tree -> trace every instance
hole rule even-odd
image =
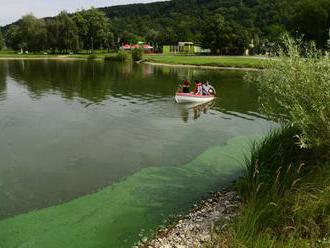
[[[38,19],[31,14],[25,16],[24,15],[19,24],[19,25],[20,47],[31,51],[37,51],[44,50],[46,47],[47,37],[47,33],[45,21],[42,19]]]
[[[83,48],[93,50],[99,48],[104,48],[104,42],[107,38],[109,29],[109,23],[104,13],[94,8],[90,8],[92,9],[79,11],[73,16],[73,20],[74,20],[78,28],[79,32],[79,37],[82,44]]]
[[[139,48],[137,49],[133,49],[132,52],[132,57],[133,61],[139,61],[143,59],[143,56],[144,52],[143,48]]]
[[[71,51],[75,51],[79,50],[79,42],[78,29],[75,23],[68,15],[64,10],[57,16],[48,22],[47,26],[48,34],[48,46],[53,52],[57,51],[61,53]]]
[[[121,41],[122,43],[135,44],[139,42],[140,40],[141,42],[141,37],[140,37],[137,35],[133,33],[126,31],[124,31],[121,35]]]
[[[110,51],[111,50],[109,49],[114,48],[115,44],[114,43],[114,34],[112,32],[108,31],[107,32],[104,38],[104,45],[107,49],[109,53]]]
[[[4,42],[1,30],[0,31],[0,50],[2,50],[4,46]]]
[[[14,50],[18,50],[20,49],[19,45],[21,37],[20,38],[19,27],[16,25],[11,25],[8,30],[7,32],[6,39],[7,46]]]
[[[17,25],[12,25],[9,29],[6,36],[8,44],[11,48],[16,50],[20,49],[34,51],[38,51],[46,49],[47,35],[46,24],[44,20],[35,18],[32,14],[30,14],[23,17]]]
[[[325,48],[327,44],[329,28],[330,26],[330,2],[327,0],[304,0],[297,6],[296,14],[293,18],[292,25],[293,32],[297,31],[305,36],[305,39],[309,41],[313,40],[321,47]]]
[[[217,14],[207,20],[204,26],[203,39],[203,46],[210,48],[212,53],[217,54],[215,53],[220,53],[220,49],[224,46],[224,38],[223,31],[225,27],[226,23],[225,24],[225,19],[222,15],[218,14]]]
[[[248,47],[249,42],[251,41],[248,30],[244,27],[237,23],[232,21],[230,22],[226,21],[224,17],[219,14],[217,14],[212,17],[208,19],[204,25],[203,38],[203,46],[210,48],[213,54],[233,54],[237,55],[239,54],[243,54],[244,50]]]

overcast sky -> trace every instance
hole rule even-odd
[[[145,3],[158,1],[160,0],[0,0],[0,27],[18,20],[21,16],[32,12],[35,16],[40,17],[54,16],[62,10],[66,10],[69,12],[73,12],[81,8],[88,8],[92,6],[97,7],[103,7],[107,6],[127,4],[134,3]]]

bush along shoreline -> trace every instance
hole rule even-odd
[[[303,44],[301,40],[295,40],[289,37],[284,37],[284,46],[278,49],[278,61],[267,61],[265,70],[248,78],[258,84],[261,94],[261,100],[266,114],[282,123],[282,128],[271,133],[260,143],[254,145],[250,157],[246,162],[246,174],[236,184],[236,188],[243,201],[243,206],[240,215],[231,223],[227,229],[214,234],[214,238],[210,243],[210,247],[217,247],[223,240],[227,240],[231,247],[330,247],[330,93],[329,58],[312,44]]]
[[[278,49],[278,57],[276,61],[267,61],[265,69],[259,73],[251,74],[246,77],[259,86],[264,113],[282,123],[282,127],[269,133],[261,142],[253,144],[250,156],[246,158],[246,166],[245,175],[234,184],[235,189],[232,194],[237,194],[241,202],[235,207],[240,209],[234,214],[238,217],[224,219],[225,214],[219,215],[217,220],[209,220],[209,228],[208,239],[204,241],[197,238],[198,243],[190,246],[187,238],[185,244],[173,242],[173,235],[186,237],[185,220],[190,218],[191,214],[184,217],[183,224],[179,222],[163,236],[156,236],[155,240],[151,241],[152,247],[280,247],[330,247],[330,93],[329,58],[312,44],[304,44],[299,40],[295,40],[289,37],[284,37],[283,47]],[[200,212],[204,212],[206,208],[202,203]],[[167,246],[156,245],[165,243]],[[142,247],[148,247],[145,243]]]

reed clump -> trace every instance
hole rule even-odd
[[[298,41],[285,37],[283,46],[278,51],[278,57],[268,63],[265,70],[257,75],[249,76],[259,86],[264,112],[271,118],[278,120],[282,123],[282,128],[271,132],[262,142],[253,144],[251,154],[247,157],[245,175],[237,182],[236,187],[243,200],[243,207],[240,215],[229,227],[214,235],[213,245],[218,245],[225,239],[230,247],[330,247],[330,97],[329,58],[321,51],[317,50],[313,44],[303,45]]]

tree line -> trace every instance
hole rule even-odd
[[[284,33],[288,32],[295,36],[302,36],[309,41],[314,40],[319,48],[326,48],[329,42],[330,14],[330,0],[298,0],[293,2],[288,0],[173,0],[146,4],[137,4],[96,9],[82,10],[72,14],[63,11],[57,16],[53,18],[38,19],[31,15],[24,16],[19,22],[4,28],[4,38],[7,46],[16,50],[42,51],[46,50],[55,53],[76,52],[83,49],[93,50],[98,49],[115,49],[124,43],[135,43],[139,41],[145,41],[160,49],[162,45],[174,45],[181,41],[192,41],[206,48],[211,48],[213,54],[242,54],[244,50],[248,48],[258,53],[263,53],[276,44]]]
[[[82,49],[110,49],[113,42],[113,33],[111,32],[109,27],[110,23],[104,13],[94,8],[87,10],[82,10],[70,16],[66,11],[62,11],[60,14],[53,18],[41,19],[36,18],[31,14],[23,16],[17,24],[10,25],[6,33],[5,41],[7,46],[15,50],[32,51],[49,51],[53,53],[61,53],[76,52]]]

